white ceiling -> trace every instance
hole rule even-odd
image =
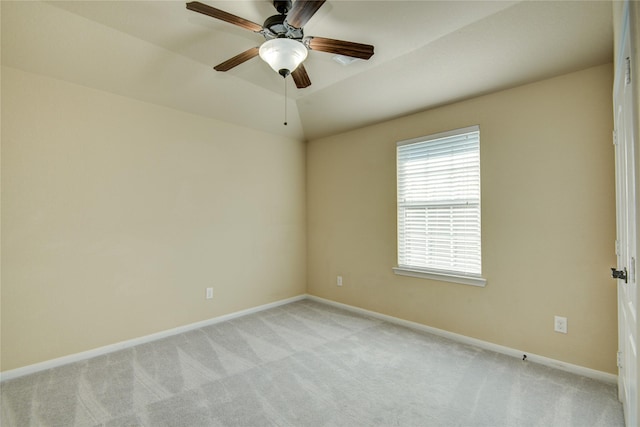
[[[284,80],[257,57],[225,73],[213,71],[212,66],[264,41],[262,37],[245,29],[187,10],[183,1],[55,1],[46,3],[2,0],[2,64],[28,71],[260,130],[309,140],[474,96],[609,62],[613,53],[612,10],[610,1],[358,1],[328,0],[305,27],[305,34],[365,43],[375,45],[375,54],[368,62],[360,60],[345,66],[334,61],[331,54],[311,51],[305,65],[313,85],[300,90],[287,78],[288,126],[284,126]],[[276,13],[270,0],[201,1],[207,4],[261,24],[265,18]]]

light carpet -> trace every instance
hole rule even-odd
[[[623,416],[615,386],[416,331],[313,301],[303,300],[127,349],[1,383],[1,423],[3,427],[50,426],[432,426],[624,426]]]

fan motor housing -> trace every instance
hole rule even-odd
[[[286,34],[287,30],[284,23],[285,19],[286,19],[286,15],[274,15],[267,18],[263,24],[263,28],[267,29],[277,37]]]
[[[274,15],[267,18],[264,22],[263,27],[266,31],[263,33],[267,39],[274,38],[288,38],[297,40],[301,40],[304,36],[302,28],[298,29],[286,24],[286,15],[280,14],[282,15]]]

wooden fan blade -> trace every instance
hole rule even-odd
[[[305,44],[309,49],[358,58],[361,59],[368,60],[374,53],[374,47],[370,45],[319,37],[307,37],[305,40]]]
[[[316,1],[304,0],[296,0],[293,4],[292,8],[287,15],[286,22],[291,26],[297,28],[302,28],[317,11],[325,2],[325,0]]]
[[[296,85],[296,87],[300,89],[305,88],[311,85],[311,82],[305,68],[301,63],[291,74],[292,77]]]
[[[194,1],[186,4],[187,9],[227,22],[255,32],[259,32],[263,29],[262,25],[253,22],[229,13],[196,1]]]
[[[215,66],[214,69],[217,71],[227,71],[253,58],[259,54],[259,47],[254,47],[237,55],[222,63]]]

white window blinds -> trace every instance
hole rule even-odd
[[[480,176],[479,127],[474,126],[409,141],[399,142],[397,148],[398,241],[398,267],[469,276],[481,276]]]

